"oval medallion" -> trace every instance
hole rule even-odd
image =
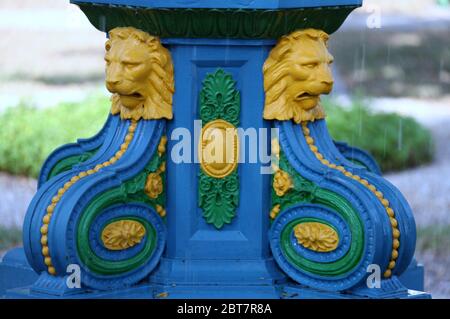
[[[104,228],[101,235],[102,241],[105,247],[110,250],[123,250],[134,246],[140,243],[142,239],[146,233],[145,227],[140,223],[136,221],[132,220],[120,220],[109,224]]]
[[[318,252],[328,252],[332,251],[336,249],[339,243],[339,237],[336,231],[331,227],[327,225],[321,223],[313,222],[304,222],[306,223],[301,223],[295,226],[294,230],[294,234],[299,244],[308,249]]]
[[[202,128],[198,149],[200,162],[201,167],[205,173],[214,178],[224,178],[233,172],[237,166],[239,153],[239,140],[237,130],[232,124],[224,120],[219,119],[210,122]]]

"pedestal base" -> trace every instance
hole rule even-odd
[[[4,296],[7,290],[12,289],[18,287],[22,287],[30,285],[36,281],[39,277],[37,273],[30,267],[26,259],[25,254],[23,248],[16,248],[7,252],[0,263],[0,298]]]
[[[270,260],[265,263],[255,265],[254,276],[243,281],[239,284],[239,277],[244,278],[251,271],[243,271],[249,267],[241,267],[242,271],[237,274],[230,271],[229,275],[230,283],[207,284],[207,280],[213,280],[213,277],[198,277],[197,283],[194,283],[195,270],[200,271],[199,265],[191,264],[190,271],[194,270],[188,278],[192,279],[191,283],[175,284],[173,280],[180,281],[187,276],[181,276],[183,268],[179,264],[172,261],[164,261],[150,278],[153,283],[143,283],[134,287],[119,290],[107,291],[81,290],[77,293],[60,296],[45,294],[32,291],[31,287],[39,276],[29,267],[22,248],[9,251],[0,265],[0,297],[7,298],[39,299],[44,298],[99,299],[103,298],[126,299],[255,299],[354,299],[369,298],[351,293],[340,293],[320,291],[292,283],[282,278]],[[403,284],[409,288],[413,287],[403,280],[407,277],[412,277],[415,288],[423,282],[423,278],[417,278],[416,274],[423,274],[423,269],[414,265],[400,278]],[[420,291],[409,290],[402,295],[395,298],[408,299],[430,299],[431,295]],[[241,266],[250,264],[241,261]],[[265,274],[257,280],[257,275]],[[217,269],[218,274],[224,269]],[[375,298],[383,298],[382,294]],[[170,278],[165,276],[170,274]],[[408,275],[411,270],[411,276]]]
[[[270,286],[286,282],[287,278],[279,269],[275,262],[272,258],[257,260],[193,260],[171,259],[162,258],[160,264],[151,275],[149,282],[155,285],[172,286],[240,286]]]
[[[71,299],[368,299],[368,298],[355,295],[320,291],[300,286],[294,284],[258,286],[219,286],[207,285],[185,286],[168,286],[144,284],[132,288],[115,291],[86,291],[82,293],[70,295]],[[11,289],[6,292],[5,298],[22,299],[35,299],[50,298],[55,299],[58,297],[34,293],[31,292],[29,287]],[[413,290],[408,290],[407,294],[397,299],[431,299],[430,294]],[[68,297],[60,297],[67,300]]]

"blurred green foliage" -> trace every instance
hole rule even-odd
[[[0,252],[7,249],[20,245],[22,242],[22,230],[16,227],[11,228],[7,228],[1,225],[0,226]]]
[[[423,227],[419,227],[417,231],[417,249],[420,251],[432,251],[439,255],[449,256],[450,252],[450,225],[441,224]]]
[[[110,103],[108,98],[95,96],[80,103],[63,103],[55,107],[43,109],[37,109],[25,104],[10,108],[0,115],[0,171],[4,171],[14,174],[36,177],[46,157],[57,147],[70,142],[75,142],[77,138],[92,136],[101,128],[108,114]],[[344,141],[354,146],[360,147],[370,152],[376,159],[384,171],[400,170],[429,162],[432,158],[433,150],[431,133],[412,119],[393,114],[372,114],[360,100],[355,100],[352,107],[346,108],[341,107],[331,100],[324,100],[330,133],[335,140]]]
[[[37,109],[24,103],[16,107],[6,109],[0,116],[0,171],[4,171],[14,174],[36,177],[47,156],[57,147],[70,142],[75,142],[78,138],[93,136],[102,126],[106,119],[109,109],[109,100],[104,97],[91,97],[81,103],[62,103],[55,107],[43,109]]]
[[[413,167],[430,162],[433,157],[433,141],[430,131],[421,125],[411,117],[407,117],[392,113],[375,113],[371,112],[362,99],[354,99],[351,107],[345,108],[335,103],[333,100],[325,99],[323,103],[327,113],[327,122],[330,133],[335,140],[347,142],[349,145],[361,148],[369,152],[376,160],[380,166],[383,172],[401,170]]]

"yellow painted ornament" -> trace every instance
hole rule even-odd
[[[150,198],[155,199],[163,192],[163,182],[162,178],[158,172],[154,172],[156,173],[150,173],[147,177],[146,183],[145,186],[145,192]]]
[[[134,246],[140,243],[142,239],[146,234],[145,227],[140,223],[136,221],[132,220],[120,220],[107,225],[102,232],[101,238],[104,245],[107,249],[112,250],[123,250]]]
[[[336,249],[339,243],[339,237],[337,233],[334,229],[327,225],[321,223],[315,222],[304,222],[306,223],[301,223],[295,226],[294,230],[294,234],[297,239],[298,243],[304,247],[317,252],[330,252]]]
[[[107,51],[105,55],[106,67],[106,85],[108,90],[113,93],[111,114],[120,114],[122,119],[159,119],[163,118],[172,119],[172,102],[174,90],[174,70],[170,52],[162,46],[159,38],[152,36],[145,32],[131,27],[120,27],[109,31],[110,38],[105,45]]]
[[[325,113],[320,104],[320,95],[330,93],[333,86],[333,78],[331,72],[330,65],[333,61],[333,57],[327,49],[328,34],[322,31],[313,29],[307,29],[294,32],[281,38],[277,45],[273,48],[263,67],[264,77],[264,88],[266,95],[264,113],[264,120],[293,120],[297,123],[325,118]]]
[[[288,173],[280,169],[278,170],[277,170],[274,176],[273,185],[274,190],[276,194],[276,195],[280,197],[285,195],[293,186],[291,179]]]
[[[201,134],[198,150],[199,154],[200,164],[204,172],[210,176],[216,178],[223,178],[231,174],[236,168],[238,164],[239,150],[239,140],[237,130],[232,124],[224,120],[219,119],[210,122],[203,127]]]

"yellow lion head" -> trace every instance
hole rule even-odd
[[[264,77],[264,88],[266,95],[264,113],[264,118],[270,120],[287,120],[292,119],[297,123],[304,121],[312,121],[325,117],[325,112],[319,103],[321,94],[327,94],[331,92],[333,84],[333,80],[330,68],[333,58],[327,49],[327,43],[329,36],[323,31],[311,29],[297,31],[281,38],[277,45],[273,48],[263,67]]]
[[[173,65],[170,52],[162,46],[159,38],[152,36],[145,32],[131,27],[113,29],[109,33],[110,39],[105,43],[106,52],[105,56],[106,66],[106,85],[108,90],[113,93],[111,114],[120,114],[122,119],[159,119],[163,118],[172,119],[172,101],[174,90],[174,84]]]

